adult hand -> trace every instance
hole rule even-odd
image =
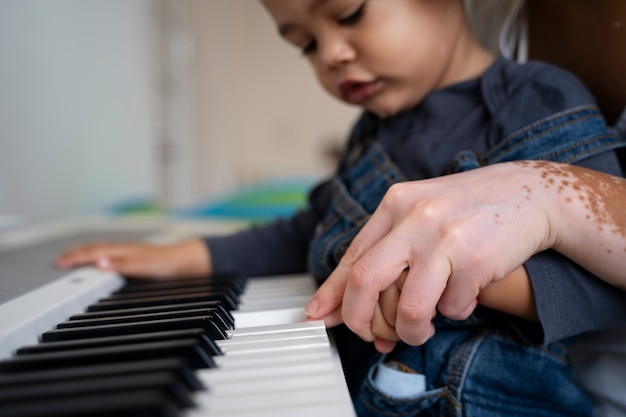
[[[495,165],[468,172],[428,180],[402,183],[392,186],[371,218],[354,240],[336,269],[320,288],[306,309],[310,318],[325,319],[329,326],[344,321],[349,328],[365,340],[374,341],[373,325],[380,294],[397,281],[403,271],[408,270],[398,301],[394,326],[399,339],[414,345],[422,344],[435,332],[431,321],[436,310],[452,319],[466,319],[476,306],[478,293],[489,284],[504,277],[517,268],[534,253],[552,246],[554,239],[550,228],[556,204],[542,194],[549,178],[541,173],[547,169],[542,163],[516,162]]]

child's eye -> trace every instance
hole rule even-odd
[[[350,15],[343,18],[339,19],[339,24],[347,26],[353,25],[359,22],[363,15],[365,10],[365,4],[363,4],[359,7],[352,13]]]
[[[317,45],[316,41],[312,40],[304,46],[301,50],[303,55],[308,55],[315,52],[317,47]]]

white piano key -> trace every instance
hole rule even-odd
[[[319,371],[296,375],[289,378],[267,376],[260,379],[246,379],[229,382],[227,381],[214,384],[208,387],[208,395],[210,398],[225,397],[245,398],[246,395],[286,391],[294,387],[307,388],[313,388],[333,386],[337,384],[336,377],[325,369]]]
[[[311,294],[298,295],[288,294],[281,298],[271,298],[255,300],[246,299],[239,307],[238,311],[245,312],[253,312],[278,309],[296,308],[303,309],[302,306],[306,306],[311,300]]]
[[[183,417],[282,417],[354,417],[355,413],[350,402],[344,400],[334,401],[330,401],[326,399],[318,399],[318,403],[311,403],[305,404],[277,406],[270,409],[261,409],[253,411],[252,413],[248,410],[228,410],[220,412],[211,412],[208,410],[193,410],[183,415]]]
[[[337,403],[345,400],[342,392],[337,390],[336,386],[332,385],[327,387],[312,388],[285,390],[287,391],[246,395],[245,398],[199,396],[197,400],[197,405],[200,415],[228,415],[234,413],[247,412],[249,416],[257,416],[259,412],[272,410],[274,416],[287,415],[281,412],[281,408],[296,407],[301,410],[324,402]],[[300,416],[299,411],[293,415]],[[347,413],[346,416],[355,415]]]
[[[260,326],[237,326],[236,330],[230,332],[231,336],[235,337],[244,336],[255,334],[263,334],[270,333],[277,334],[287,332],[327,331],[323,321],[319,320],[312,320],[310,321],[294,321],[287,323],[273,324],[264,324]]]
[[[263,364],[246,368],[242,367],[234,367],[214,368],[207,370],[203,370],[198,372],[200,379],[209,386],[213,383],[217,382],[222,383],[232,381],[262,379],[281,376],[284,377],[296,376],[311,373],[315,373],[323,370],[332,373],[337,364],[334,360],[329,358],[325,359],[319,359],[312,362],[275,364]]]
[[[267,326],[251,328],[238,330],[230,331],[230,339],[220,340],[216,342],[223,346],[248,343],[272,340],[286,340],[292,338],[302,338],[316,336],[328,337],[325,327],[308,326],[306,322],[301,323],[291,323],[285,324],[283,329],[271,331],[278,326]],[[264,331],[263,328],[268,328],[268,331]],[[299,325],[294,327],[294,324]]]
[[[315,291],[315,283],[310,275],[302,274],[294,274],[290,275],[283,275],[273,276],[255,277],[249,282],[250,286],[248,287],[251,293],[260,294],[264,288],[268,290],[273,291],[283,288],[306,288]]]
[[[330,349],[330,345],[327,337],[319,336],[304,338],[305,339],[300,338],[290,339],[288,343],[282,340],[261,341],[256,343],[237,344],[229,345],[220,345],[224,354],[231,355],[247,354],[265,352],[276,352],[276,353],[316,346],[326,346]]]
[[[252,327],[262,325],[285,324],[302,321],[307,317],[302,306],[297,307],[272,309],[264,311],[252,311],[248,312],[242,311],[234,311],[232,315],[233,315],[235,322],[235,327],[239,329],[241,328]]]
[[[221,356],[214,357],[215,364],[219,367],[231,369],[252,367],[257,366],[275,366],[284,364],[310,362],[315,361],[328,359],[332,357],[333,353],[325,346],[314,346],[306,348],[284,352],[280,355],[276,355],[275,352],[261,352],[251,353],[247,355]]]
[[[239,355],[249,353],[258,354],[264,352],[273,352],[277,351],[286,352],[290,348],[300,350],[309,346],[325,346],[329,345],[328,336],[325,330],[310,330],[306,331],[297,331],[273,333],[268,333],[241,335],[237,335],[230,339],[215,341],[225,355],[229,353]]]

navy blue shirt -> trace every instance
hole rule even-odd
[[[433,92],[415,107],[382,120],[367,112],[362,116],[374,120],[376,127],[375,139],[382,145],[392,160],[409,180],[419,180],[448,174],[455,153],[469,149],[482,155],[508,135],[531,123],[571,107],[595,104],[593,97],[574,76],[553,66],[533,61],[522,65],[500,58],[479,78],[461,82]],[[539,326],[522,326],[528,338],[538,343],[548,343],[590,330],[611,327],[626,320],[626,293],[606,284],[566,258],[552,251],[547,251],[534,256],[525,263],[533,288],[540,322]],[[307,256],[314,231],[330,203],[330,185],[328,181],[320,184],[310,193],[308,208],[287,219],[281,219],[269,225],[253,228],[230,236],[204,238],[211,251],[215,272],[238,271],[249,276],[256,276],[306,272]],[[609,151],[579,161],[577,165],[622,176],[616,153]],[[338,173],[344,168],[340,162]]]

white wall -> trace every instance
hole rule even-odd
[[[260,177],[278,177],[299,173],[314,176],[330,173],[324,154],[325,148],[332,144],[343,143],[359,111],[356,107],[343,104],[322,90],[307,59],[303,57],[300,50],[286,43],[278,34],[277,27],[259,1],[235,1],[221,0],[228,2],[233,22],[230,28],[233,41],[233,54],[238,116],[244,123],[238,123],[240,139],[238,153],[241,159],[240,179],[250,181]]]
[[[9,215],[22,215],[28,223],[92,213],[134,197],[153,197],[171,207],[190,207],[235,186],[267,179],[327,175],[330,169],[325,153],[326,146],[343,142],[358,110],[336,102],[320,89],[306,60],[279,38],[273,23],[258,0],[0,0],[0,228]]]
[[[97,210],[130,197],[155,193],[155,120],[158,108],[157,93],[158,67],[156,63],[154,3],[149,0],[1,0],[0,5],[0,223],[3,216],[18,214],[30,222],[71,216]]]
[[[192,68],[192,92],[195,145],[191,163],[182,165],[195,167],[190,179],[193,184],[193,196],[212,195],[235,184],[250,184],[263,179],[298,177],[320,177],[328,174],[333,169],[324,153],[328,146],[343,143],[350,128],[358,113],[358,109],[339,103],[320,88],[308,63],[298,50],[286,44],[278,35],[276,26],[258,0],[170,0],[188,6],[189,20],[188,33],[194,46]]]

